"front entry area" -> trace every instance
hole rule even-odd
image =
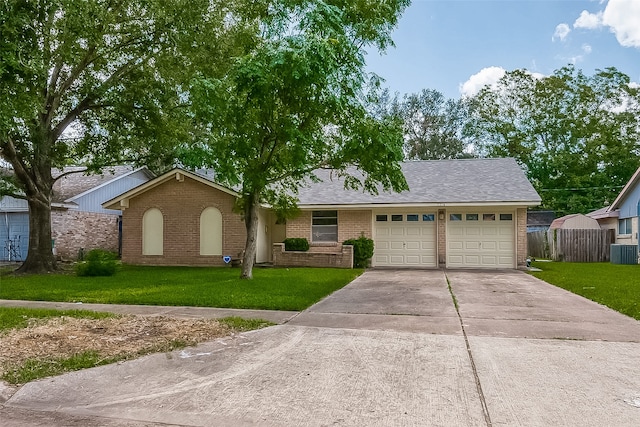
[[[372,267],[437,267],[436,212],[428,212],[384,211],[374,213],[374,254],[372,262]]]

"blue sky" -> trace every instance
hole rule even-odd
[[[382,76],[392,92],[413,93],[425,89],[436,89],[449,98],[459,98],[462,93],[472,94],[485,84],[495,82],[503,72],[523,68],[546,76],[570,62],[590,76],[595,70],[613,66],[630,76],[632,81],[640,83],[640,0],[413,0],[401,19],[393,37],[396,47],[392,47],[382,56],[372,52],[367,56],[368,70]]]

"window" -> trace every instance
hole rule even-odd
[[[338,222],[337,211],[312,211],[312,242],[337,242],[338,238]]]
[[[419,221],[419,215],[415,214],[408,214],[407,217],[407,221],[410,222],[415,222]]]
[[[156,208],[152,208],[143,213],[142,224],[142,255],[163,255],[163,216],[161,211]]]
[[[495,221],[496,217],[496,215],[494,214],[485,214],[487,213],[483,214],[483,221]]]
[[[395,222],[399,222],[403,221],[403,215],[392,215],[391,218],[391,220]]]
[[[620,219],[618,222],[618,234],[624,235],[628,235],[632,234],[632,220],[631,218],[627,218],[625,219]]]
[[[388,216],[386,215],[376,215],[376,221],[379,222],[384,222],[388,221]]]
[[[450,221],[462,221],[462,214],[450,214]]]
[[[429,222],[435,221],[435,214],[423,214],[422,217],[422,221]]]
[[[478,214],[466,214],[466,221],[478,221]]]
[[[209,207],[204,209],[200,217],[200,255],[222,255],[222,216],[219,210],[213,207]]]
[[[512,221],[512,214],[500,214],[500,221]]]

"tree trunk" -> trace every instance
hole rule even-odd
[[[43,273],[53,271],[57,269],[56,259],[52,251],[51,212],[51,205],[48,201],[49,198],[45,196],[46,201],[42,200],[43,196],[37,199],[28,198],[29,214],[29,246],[26,260],[15,273]]]
[[[257,192],[249,195],[246,205],[245,220],[246,232],[247,236],[241,274],[240,279],[252,279],[252,272],[255,261],[257,250],[257,239],[259,219],[259,195]]]

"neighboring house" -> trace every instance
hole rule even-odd
[[[101,203],[154,177],[146,168],[134,169],[128,166],[116,166],[105,169],[102,174],[86,175],[81,172],[66,175],[54,183],[52,205],[52,236],[55,254],[62,260],[76,260],[81,250],[99,248],[118,252],[120,242],[119,223],[120,211],[103,209]],[[0,200],[0,241],[4,247],[0,260],[25,260],[28,248],[29,224],[28,206],[26,200],[5,197]],[[60,171],[54,171],[54,176],[74,171],[83,171],[78,167],[70,167]]]
[[[585,215],[597,221],[601,229],[606,230],[618,230],[618,219],[619,211],[614,211],[612,212],[608,211],[609,206],[596,210]]]
[[[639,167],[614,201],[609,207],[598,210],[589,214],[592,218],[597,219],[601,224],[606,223],[608,228],[613,228],[612,225],[616,225],[616,244],[640,245],[638,238],[640,211],[640,169]]]
[[[273,262],[279,266],[280,243],[286,237],[303,237],[309,240],[312,254],[341,254],[343,241],[363,235],[374,240],[375,248],[372,267],[518,268],[526,265],[527,240],[526,236],[527,208],[540,204],[540,198],[514,159],[466,159],[457,160],[404,162],[401,166],[411,190],[400,193],[382,192],[376,195],[344,189],[343,181],[327,170],[315,173],[321,181],[302,186],[297,195],[301,212],[298,217],[280,225],[267,205],[260,208],[257,262]],[[224,265],[223,256],[240,258],[245,244],[246,234],[243,218],[232,210],[239,194],[216,183],[209,177],[179,169],[175,169],[103,203],[104,208],[122,210],[123,245],[122,258],[126,263],[158,265]]]
[[[571,214],[556,219],[552,222],[549,228],[553,230],[554,229],[601,229],[598,221],[585,215],[579,214]]]
[[[547,231],[555,218],[555,211],[547,211],[529,210],[527,213],[527,232]]]

